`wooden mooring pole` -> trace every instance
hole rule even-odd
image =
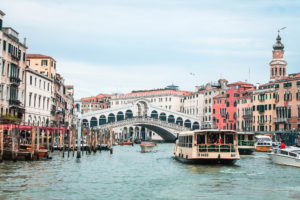
[[[36,132],[35,128],[32,128],[31,131],[31,137],[32,141],[30,142],[32,142],[31,147],[31,160],[34,160],[34,156],[35,144],[35,140]]]
[[[72,130],[73,129],[69,130],[68,139],[68,157],[69,157],[71,145],[72,135]]]
[[[81,149],[81,134],[82,136],[81,131],[81,121],[79,118],[77,126],[78,127],[77,134],[77,158],[81,158],[81,151],[80,153]]]
[[[112,135],[113,133],[112,128],[112,124],[111,122],[110,131],[110,154],[114,153],[113,152],[113,144],[112,137],[113,139]]]
[[[76,137],[75,137],[77,134],[77,132],[75,128],[73,128],[73,132],[72,136],[73,146],[72,150],[73,156],[74,158],[75,151],[76,141]]]
[[[41,132],[40,128],[37,128],[37,146],[36,150],[37,160],[39,160],[39,156],[40,144],[40,132]]]
[[[0,164],[3,160],[3,156],[4,146],[3,139],[4,141],[4,134],[3,125],[0,125]]]

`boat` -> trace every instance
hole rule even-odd
[[[118,145],[132,145],[133,147],[133,142],[132,142],[129,140],[125,141],[120,141],[119,140]]]
[[[255,136],[256,140],[255,145],[256,151],[261,152],[266,152],[270,151],[270,150],[272,147],[272,141],[270,136],[262,135],[257,135]]]
[[[141,150],[142,153],[151,152],[157,144],[153,142],[143,142],[140,144]]]
[[[252,154],[255,150],[254,133],[252,132],[237,132],[238,138],[238,146],[239,154],[242,155],[248,155]]]
[[[240,157],[238,149],[237,141],[236,132],[232,130],[220,130],[212,129],[210,130],[204,130],[190,131],[182,132],[178,134],[178,138],[175,143],[174,150],[175,159],[179,161],[184,163],[207,164],[226,164],[230,165],[235,163]]]
[[[297,167],[300,167],[300,148],[296,147],[287,147],[283,149],[278,148],[274,148],[272,152],[268,154],[273,163],[281,165],[285,165]]]

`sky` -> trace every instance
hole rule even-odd
[[[281,32],[282,42],[285,46],[285,58],[288,63],[287,72],[292,73],[300,72],[300,1],[290,0],[184,0],[44,0],[1,0],[0,8],[5,14],[3,26],[12,27],[19,32],[20,39],[27,38],[28,53],[38,53],[53,57],[57,62],[57,70],[66,80],[66,84],[73,84],[75,89],[75,98],[94,96],[100,93],[125,93],[136,90],[163,88],[171,84],[178,85],[181,90],[195,91],[195,85],[200,85],[223,78],[230,82],[245,81],[255,84],[269,82],[269,63],[272,58],[272,46],[275,42],[278,28],[288,27]]]

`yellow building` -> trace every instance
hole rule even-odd
[[[253,91],[252,101],[253,103],[253,121],[252,119],[253,126],[253,130],[256,131],[273,131],[275,130],[275,126],[276,110],[276,98],[277,100],[275,84],[273,83],[268,83],[266,84],[260,85],[257,89]]]
[[[56,74],[56,62],[52,57],[40,54],[27,54],[27,59],[26,59],[28,67],[45,75],[49,77],[48,78],[54,79],[54,78]]]

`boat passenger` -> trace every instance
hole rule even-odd
[[[280,147],[281,149],[285,149],[285,144],[282,142],[281,141]]]

